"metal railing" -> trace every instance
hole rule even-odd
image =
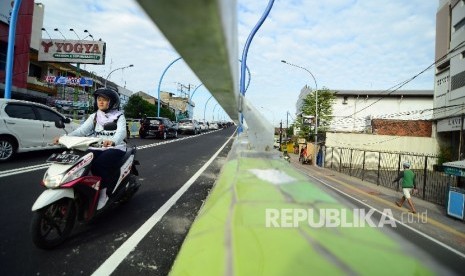
[[[405,153],[379,152],[347,148],[329,147],[325,149],[325,167],[360,179],[369,182],[396,190],[400,191],[400,183],[393,181],[398,175],[402,167],[402,163],[406,161],[410,162],[411,168],[416,173],[416,183],[418,192],[415,196],[434,203],[445,206],[448,178],[443,172],[438,172],[433,169],[438,162],[438,158],[434,156],[417,155]]]

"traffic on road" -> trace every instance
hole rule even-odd
[[[130,138],[128,144],[136,147],[135,159],[139,162],[136,180],[140,185],[139,189],[128,202],[112,206],[90,219],[78,220],[65,240],[51,246],[38,238],[37,231],[56,230],[59,220],[49,224],[48,229],[36,216],[32,210],[35,201],[46,190],[41,183],[45,173],[53,163],[45,162],[52,155],[62,154],[63,149],[57,149],[20,153],[12,160],[0,163],[1,200],[10,206],[1,210],[2,225],[9,225],[2,230],[0,250],[2,257],[0,272],[5,275],[30,275],[77,274],[90,275],[104,265],[119,249],[123,244],[131,244],[132,250],[117,264],[116,275],[133,275],[142,271],[146,274],[167,274],[190,226],[213,184],[229,151],[235,131],[234,127],[220,130],[205,132],[200,135],[179,135],[177,139],[166,140]],[[64,210],[62,206],[56,209],[58,213]],[[86,218],[86,212],[81,212],[82,218]]]

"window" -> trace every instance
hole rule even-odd
[[[343,104],[348,104],[348,96],[344,96],[343,101],[342,105]]]
[[[58,120],[62,119],[62,117],[56,113],[50,110],[45,109],[40,107],[36,107],[36,111],[38,112],[40,120],[45,121],[49,121],[54,122]]]
[[[461,20],[456,24],[454,26],[454,31],[457,31],[458,30],[464,26],[465,26],[465,18]]]
[[[34,111],[32,107],[33,106],[14,104],[8,104],[5,110],[9,117],[15,118],[26,119],[35,120],[36,118]]]
[[[35,77],[40,80],[42,72],[42,68],[40,66],[30,63],[29,70],[29,76],[34,77]]]
[[[2,41],[0,43],[0,69],[1,71],[5,71],[6,70],[6,66],[7,48],[7,43],[6,43]]]
[[[171,121],[165,120],[163,120],[163,122],[166,126],[170,126],[173,125],[169,122]]]

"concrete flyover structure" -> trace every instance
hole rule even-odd
[[[341,275],[345,274],[392,275],[434,274],[434,268],[423,262],[421,257],[404,249],[403,243],[377,228],[333,228],[323,227],[315,228],[303,223],[293,227],[271,227],[265,223],[267,210],[292,210],[303,209],[322,210],[326,208],[340,210],[347,208],[321,189],[317,184],[285,162],[273,148],[273,127],[264,123],[257,110],[243,97],[239,96],[237,64],[238,50],[237,33],[236,0],[168,0],[162,1],[138,0],[141,6],[229,116],[237,122],[242,110],[248,128],[238,136],[216,183],[188,234],[169,275]],[[348,216],[353,217],[352,211],[347,209]]]

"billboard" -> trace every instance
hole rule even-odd
[[[75,77],[55,76],[53,76],[49,75],[45,77],[45,81],[52,84],[59,85],[77,86],[77,85],[85,87],[92,87],[93,85],[93,81],[91,78],[81,77],[79,78]]]
[[[39,48],[38,59],[39,61],[71,63],[92,64],[105,64],[105,50],[106,44],[102,41],[74,40],[46,39],[42,39]]]
[[[305,126],[309,126],[314,124],[314,116],[310,115],[303,115],[302,118],[302,124]]]

